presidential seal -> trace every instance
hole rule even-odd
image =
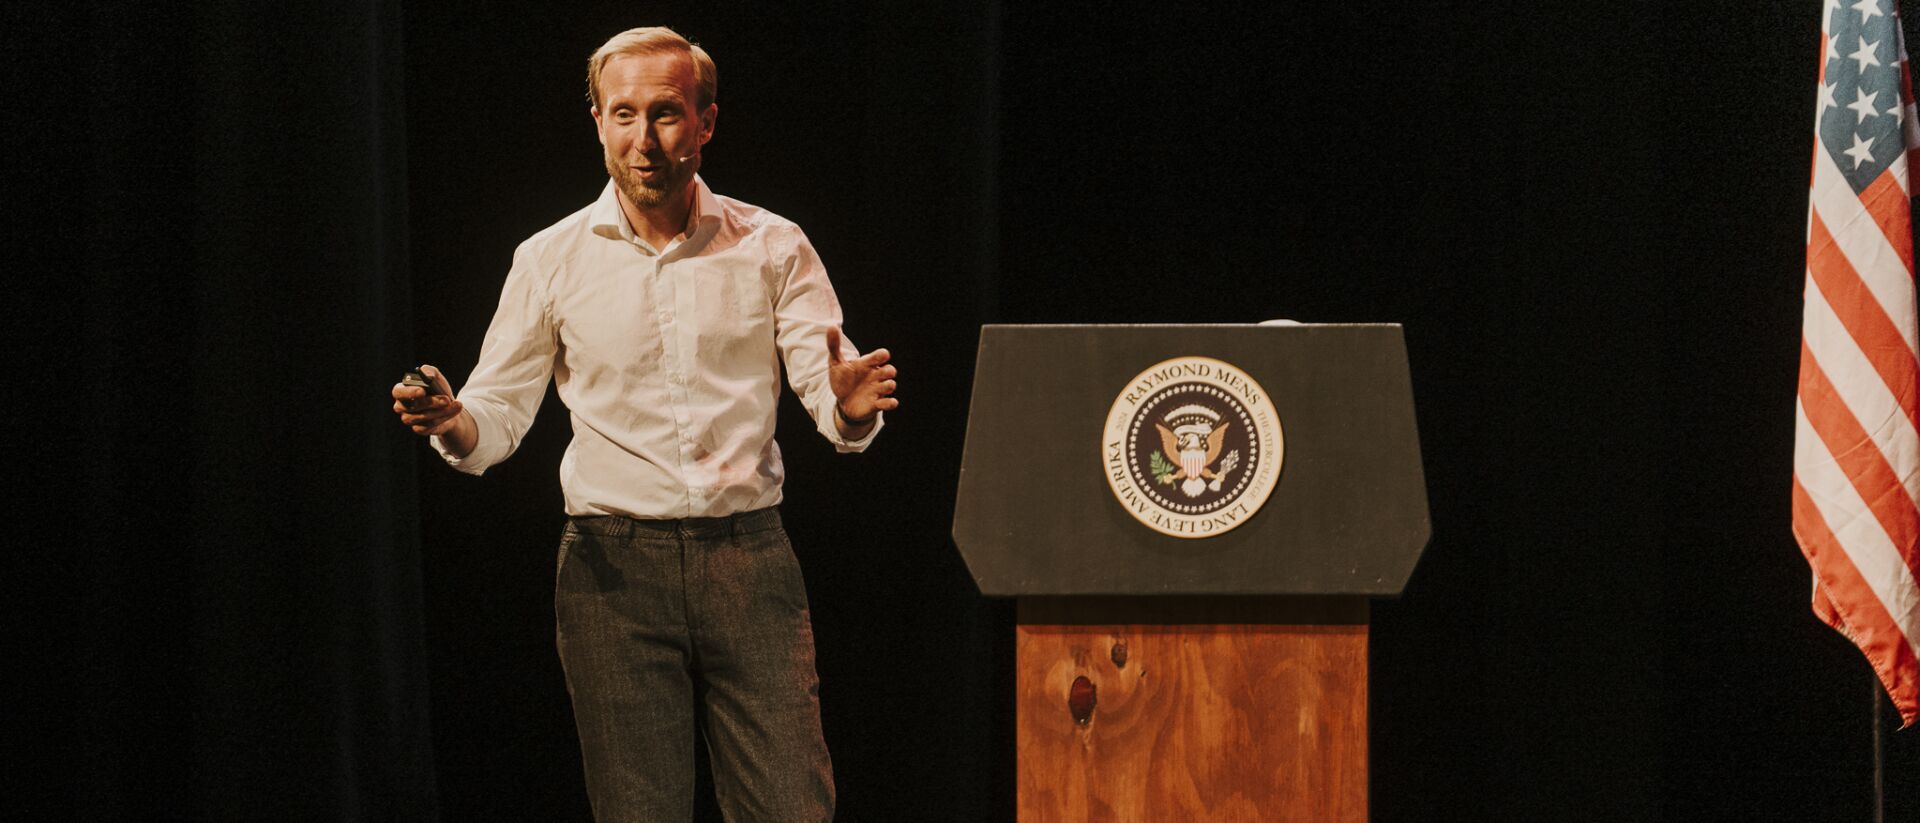
[[[1191,355],[1161,362],[1143,371],[1123,388],[1111,407],[1103,433],[1101,450],[1108,483],[1118,501],[1137,520],[1161,533],[1182,538],[1203,538],[1222,534],[1246,522],[1265,502],[1278,480],[1284,448],[1282,429],[1270,397],[1246,372],[1224,361]]]

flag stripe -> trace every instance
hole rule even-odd
[[[1828,50],[1828,33],[1823,25],[1819,41],[1819,54],[1820,60],[1817,81],[1824,85],[1826,78],[1826,67],[1832,58]]]
[[[1865,653],[1894,704],[1905,719],[1920,715],[1920,689],[1915,682],[1915,671],[1920,668],[1913,649],[1856,568],[1846,558],[1840,544],[1806,491],[1797,480],[1793,485],[1793,518],[1795,534],[1815,569],[1819,584],[1815,603],[1824,603],[1830,615],[1848,615],[1836,628],[1844,632]]]
[[[1855,618],[1846,612],[1847,592],[1833,587],[1837,574],[1825,564],[1843,559],[1855,571],[1910,648],[1920,636],[1920,587],[1916,587],[1914,576],[1878,521],[1867,513],[1867,508],[1858,491],[1836,464],[1829,460],[1809,458],[1813,452],[1825,456],[1805,414],[1802,406],[1796,420],[1797,433],[1795,482],[1801,486],[1820,515],[1820,523],[1835,537],[1840,552],[1810,565],[1849,623]]]
[[[1845,632],[1845,621],[1840,617],[1838,610],[1826,593],[1825,587],[1820,581],[1818,574],[1814,572],[1812,588],[1812,606],[1816,616],[1823,622],[1835,630]],[[1824,523],[1820,526],[1824,530]],[[1800,490],[1803,495],[1805,490]]]
[[[1860,201],[1884,238],[1911,237],[1910,204],[1904,185],[1896,182],[1894,173],[1882,174],[1859,195]],[[1900,260],[1902,269],[1910,281],[1913,274],[1912,247],[1910,243],[1890,242],[1891,249]]]
[[[1891,463],[1903,454],[1920,454],[1920,429],[1876,373],[1873,365],[1851,339],[1815,282],[1807,283],[1804,315],[1803,358],[1811,358],[1823,380],[1823,392],[1830,392],[1832,400],[1860,427],[1870,430],[1884,461]],[[1920,510],[1920,472],[1906,471],[1899,479],[1911,504]],[[1803,402],[1815,396],[1808,388],[1805,370],[1811,366],[1803,361],[1803,374],[1799,392]]]
[[[1810,279],[1828,299],[1852,340],[1872,364],[1887,387],[1899,401],[1905,415],[1920,427],[1920,411],[1916,410],[1915,387],[1916,367],[1913,349],[1857,272],[1842,255],[1822,252],[1833,244],[1820,215],[1815,214],[1811,221],[1811,249],[1808,262]],[[1907,311],[1912,312],[1910,296]]]
[[[1819,213],[1834,235],[1836,244],[1856,269],[1876,270],[1875,264],[1890,257],[1899,258],[1898,245],[1911,245],[1910,235],[1890,235],[1880,228],[1883,224],[1898,225],[1891,220],[1865,219],[1868,205],[1855,193],[1844,172],[1830,153],[1822,149],[1815,154],[1811,207]],[[1897,297],[1902,289],[1910,288],[1912,277],[1898,278],[1899,271],[1890,271],[1884,280],[1876,283],[1876,294],[1884,298]],[[1886,208],[1900,208],[1903,201],[1897,199]],[[1899,307],[1889,303],[1889,312],[1897,311]]]
[[[1894,322],[1909,349],[1916,348],[1913,311],[1913,279],[1910,272],[1892,265],[1888,261],[1901,258],[1895,246],[1911,245],[1911,238],[1888,237],[1880,228],[1880,221],[1864,218],[1865,206],[1853,192],[1842,173],[1825,150],[1815,152],[1812,209],[1829,229],[1830,246],[1814,247],[1810,234],[1808,254],[1810,261],[1817,254],[1830,254],[1836,247],[1852,270],[1873,274],[1863,280],[1883,310]]]
[[[1807,346],[1803,345],[1800,382],[1800,394],[1804,416],[1837,467],[1841,470],[1891,542],[1891,546],[1909,571],[1913,566],[1913,548],[1920,539],[1920,512],[1909,495],[1903,493],[1903,484],[1877,443],[1860,425],[1846,405],[1821,401],[1838,397],[1838,391],[1829,381]]]

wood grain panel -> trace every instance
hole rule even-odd
[[[1366,625],[1191,624],[1187,625],[1073,625],[1024,623],[1017,628],[1018,798],[1020,821],[1365,821],[1367,814]],[[1082,678],[1080,709],[1092,704],[1084,723],[1076,723],[1070,702],[1076,680]]]

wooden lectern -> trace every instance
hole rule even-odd
[[[1398,595],[1428,541],[1430,525],[1403,338],[1398,325],[1116,325],[1108,326],[986,326],[982,330],[953,535],[983,595],[1017,598],[1018,805],[1021,821],[1164,821],[1365,820],[1367,816],[1367,598]]]

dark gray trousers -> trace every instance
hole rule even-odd
[[[658,522],[617,517],[572,517],[563,533],[556,582],[557,643],[572,700],[594,815],[600,823],[687,821],[693,816],[695,695],[704,700],[706,732],[718,804],[731,822],[807,823],[832,820],[835,798],[830,761],[821,731],[813,644],[804,582],[775,508],[729,516]]]

